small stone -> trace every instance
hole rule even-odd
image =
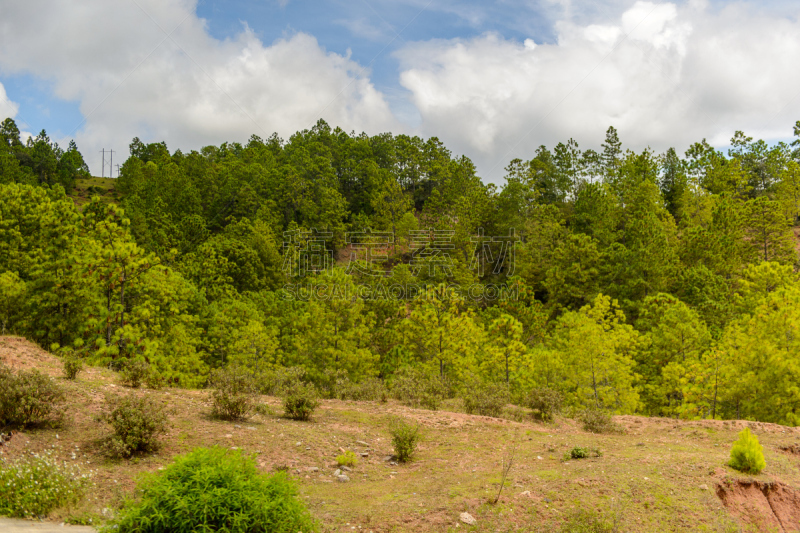
[[[528,490],[527,490],[520,493],[520,496],[529,497],[531,496],[531,492]]]
[[[303,443],[299,441],[294,445],[299,446],[303,445],[301,444]]]
[[[350,480],[351,479],[347,476],[348,475],[342,474],[336,477],[339,482],[349,482]]]
[[[355,442],[357,445],[365,447],[369,447],[369,444],[366,442],[359,440]]]
[[[384,460],[382,461],[389,462],[392,460],[392,456],[386,456],[382,459]]]
[[[319,470],[319,468],[317,467],[309,467],[308,471],[311,472],[318,472]]]
[[[537,456],[537,460],[542,460],[543,458],[541,456]]]
[[[241,428],[241,425],[234,425],[234,428]]]
[[[342,471],[340,469],[336,469],[334,473],[334,476],[337,477],[341,475],[342,475]]]
[[[698,486],[700,489],[706,491],[704,490],[709,490],[708,486],[706,484],[702,484]]]
[[[466,524],[471,525],[475,524],[476,520],[473,516],[466,512],[462,512],[459,517],[460,521]]]
[[[248,427],[250,426],[246,427],[246,429],[255,431],[257,429],[254,427]]]
[[[367,452],[362,452],[360,455],[365,458],[369,457],[369,453]]]
[[[232,434],[227,434],[226,433],[225,438],[232,438]]]
[[[338,451],[343,454],[346,453],[345,449],[341,447],[340,448],[339,446]]]

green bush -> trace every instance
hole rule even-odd
[[[443,400],[449,396],[449,386],[440,376],[429,374],[419,369],[405,367],[397,371],[393,378],[391,392],[394,397],[409,406],[422,407],[433,410],[437,410]]]
[[[0,485],[3,495],[0,499],[0,515],[24,518],[38,518],[46,515],[52,510],[74,504],[80,500],[90,484],[89,475],[83,474],[77,466],[72,466],[56,461],[48,451],[41,455],[24,455],[12,462],[0,461]]]
[[[532,414],[533,418],[546,422],[552,421],[555,415],[559,413],[563,404],[564,399],[561,392],[547,387],[538,387],[531,390],[528,394],[525,403],[533,412]]]
[[[105,443],[105,449],[111,456],[126,458],[136,453],[147,453],[158,449],[158,437],[166,433],[168,429],[168,417],[167,410],[163,405],[147,396],[138,396],[133,394],[124,397],[112,398],[107,401],[107,407],[102,417],[113,429],[114,433],[108,437]]]
[[[350,383],[348,387],[343,391],[343,399],[359,401],[375,401],[386,402],[388,398],[388,391],[383,380],[375,377],[371,377],[357,383]]]
[[[589,448],[575,447],[564,455],[564,460],[577,459],[582,459],[592,457],[602,457],[602,453],[599,449],[593,448]]]
[[[274,396],[282,396],[288,391],[303,383],[306,372],[304,368],[300,367],[282,367],[273,370],[269,370],[261,372],[255,377],[256,387],[259,393]]]
[[[116,518],[105,527],[104,532],[126,533],[191,532],[224,531],[228,533],[313,533],[318,527],[299,498],[295,484],[282,472],[270,475],[259,472],[254,458],[236,450],[214,447],[197,449],[178,458],[161,472],[145,476],[137,487],[137,499],[127,502]]]
[[[755,435],[751,433],[750,429],[746,427],[739,434],[738,440],[734,444],[731,450],[730,459],[728,465],[735,469],[745,473],[758,474],[765,468],[766,464],[763,453],[763,449]]]
[[[390,431],[395,452],[396,457],[399,462],[409,462],[415,453],[420,437],[420,427],[418,424],[412,425],[399,418],[393,420],[390,424]]]
[[[469,387],[465,390],[464,399],[465,410],[469,414],[478,414],[484,416],[499,417],[510,400],[510,394],[506,383],[490,383],[478,381],[472,381]]]
[[[132,388],[139,388],[148,378],[150,371],[150,365],[145,361],[136,359],[138,360],[128,360],[125,364],[121,372],[121,382],[126,385]]]
[[[580,413],[580,419],[583,425],[583,430],[595,433],[622,433],[623,429],[613,421],[611,414],[604,410],[597,408],[589,408]]]
[[[14,372],[8,367],[0,362],[0,425],[25,427],[49,424],[56,425],[63,421],[64,411],[65,394],[61,387],[52,379],[36,370]]]
[[[66,379],[72,380],[76,379],[78,374],[83,368],[83,364],[82,360],[78,356],[72,355],[63,357],[63,364],[64,372]]]
[[[358,459],[354,452],[348,449],[345,453],[338,456],[336,458],[337,463],[341,466],[355,467],[358,463]]]
[[[316,389],[312,385],[306,384],[299,384],[287,391],[284,396],[283,401],[284,412],[286,417],[296,420],[309,420],[320,403]]]
[[[256,393],[256,387],[252,376],[247,370],[235,368],[212,370],[210,383],[214,390],[212,394],[212,414],[216,417],[228,420],[237,420],[247,418],[255,408],[257,402]]]

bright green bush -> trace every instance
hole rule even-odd
[[[396,457],[399,462],[409,462],[415,453],[420,437],[420,426],[417,424],[410,424],[399,418],[393,420],[390,424],[390,431],[392,438],[392,442],[395,452]]]
[[[210,384],[215,389],[212,393],[212,414],[216,417],[228,420],[246,419],[255,408],[257,402],[256,393],[256,386],[251,374],[246,369],[234,368],[214,370],[211,375]]]
[[[253,457],[244,455],[240,450],[231,450],[219,447],[197,449],[178,458],[161,472],[148,475],[139,483],[136,499],[129,501],[114,520],[105,527],[104,532],[126,533],[199,532],[222,531],[229,533],[309,533],[317,530],[317,526],[298,496],[295,485],[284,472],[267,475],[259,472]]]
[[[358,463],[358,459],[354,452],[348,449],[346,452],[336,457],[337,463],[341,466],[355,467]]]
[[[565,453],[564,460],[577,459],[581,459],[593,457],[602,457],[602,453],[598,448],[593,448],[574,447],[570,451]]]
[[[124,397],[115,398],[108,400],[107,410],[103,414],[103,419],[112,426],[114,433],[108,437],[105,443],[105,449],[111,456],[126,458],[136,453],[147,453],[158,449],[158,437],[166,433],[169,427],[167,409],[160,403],[147,396],[138,396],[131,394]]]
[[[318,393],[312,385],[306,384],[300,384],[295,386],[285,393],[283,400],[284,411],[286,417],[296,420],[308,420],[319,405]]]
[[[306,373],[305,369],[301,367],[280,367],[280,368],[263,371],[258,374],[255,378],[256,386],[260,393],[273,396],[281,396],[295,387],[302,384]]]
[[[90,474],[83,474],[78,467],[59,462],[52,458],[49,452],[39,455],[24,455],[12,462],[0,461],[0,494],[0,515],[24,518],[36,518],[44,516],[54,509],[77,503],[81,498],[90,484]]]
[[[63,408],[65,400],[65,394],[61,387],[52,379],[36,370],[14,372],[0,361],[0,425],[24,427],[48,424],[54,425],[63,422]]]
[[[753,474],[758,474],[765,468],[766,464],[763,453],[763,449],[755,435],[751,433],[750,429],[746,427],[739,434],[738,440],[734,444],[731,450],[729,465],[733,468],[742,472]]]

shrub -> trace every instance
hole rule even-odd
[[[766,464],[763,454],[763,449],[755,435],[751,433],[750,429],[746,427],[739,434],[738,440],[734,444],[731,450],[730,459],[728,465],[735,469],[745,473],[758,474],[765,468]]]
[[[602,457],[602,453],[599,449],[593,448],[589,448],[575,447],[564,455],[564,460],[589,458],[593,456],[596,457]]]
[[[420,438],[420,427],[418,424],[414,425],[408,423],[401,419],[394,419],[390,425],[390,431],[392,438],[392,442],[395,452],[396,457],[399,462],[408,462],[416,452],[416,448]]]
[[[623,429],[614,422],[609,412],[596,408],[590,408],[585,410],[581,413],[580,418],[584,430],[594,433],[622,433]]]
[[[57,424],[63,421],[63,405],[65,401],[65,394],[61,387],[52,379],[36,370],[14,372],[4,364],[0,363],[0,424],[12,426],[23,427],[47,424]]]
[[[345,399],[359,401],[375,401],[386,402],[388,398],[388,391],[383,380],[375,377],[370,377],[358,383],[351,383],[345,390],[343,395]]]
[[[464,395],[464,400],[466,412],[470,414],[476,413],[483,416],[499,417],[502,413],[504,408],[510,399],[510,394],[506,384],[490,383],[477,381],[473,381],[471,386],[469,387]]]
[[[433,410],[437,410],[441,403],[448,395],[448,387],[446,382],[437,375],[432,375],[416,368],[403,368],[396,373],[393,380],[391,391],[393,396],[405,404],[416,407],[421,406]]]
[[[24,518],[38,518],[57,508],[73,504],[79,501],[90,484],[89,475],[83,474],[77,466],[72,466],[56,461],[48,451],[41,455],[25,455],[12,462],[0,461],[0,486],[4,495],[0,500],[0,515]]]
[[[161,404],[147,396],[138,397],[134,393],[124,397],[114,398],[107,401],[107,410],[102,416],[112,427],[114,432],[107,440],[105,444],[106,451],[112,456],[127,458],[136,453],[145,453],[153,451],[158,448],[158,437],[168,431],[168,417],[166,408]]]
[[[358,459],[354,452],[349,450],[344,453],[336,457],[337,463],[341,466],[355,467],[358,463]]]
[[[306,372],[304,368],[300,367],[282,367],[277,369],[265,371],[258,374],[255,378],[257,391],[263,394],[277,396],[282,396],[288,391],[301,384]]]
[[[212,414],[216,417],[228,420],[235,420],[247,418],[254,409],[256,403],[255,384],[251,375],[248,371],[234,367],[229,369],[220,369],[212,372],[210,382],[214,389],[212,393]]]
[[[140,360],[128,360],[124,366],[121,373],[121,382],[126,385],[132,388],[139,388],[146,380],[150,371],[150,366],[146,361]]]
[[[533,412],[532,414],[533,418],[546,422],[552,421],[555,415],[559,413],[563,403],[563,396],[561,392],[547,387],[538,387],[531,390],[526,399],[526,404]]]
[[[285,416],[292,419],[305,421],[310,419],[314,411],[320,404],[317,391],[312,385],[304,384],[294,385],[294,387],[286,392],[283,401]]]
[[[240,450],[230,450],[219,447],[197,449],[178,458],[161,472],[145,476],[138,485],[138,498],[127,502],[116,518],[103,531],[123,533],[152,533],[166,531],[182,532],[197,531],[225,531],[229,533],[312,533],[319,528],[299,498],[295,485],[283,471],[269,476],[260,472],[253,457],[244,455]]]
[[[78,374],[83,368],[83,363],[80,357],[73,355],[63,357],[63,362],[64,372],[66,379],[72,380],[76,379]]]

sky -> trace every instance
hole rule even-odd
[[[276,132],[286,140],[295,132],[312,127],[320,118],[347,131],[436,136],[456,155],[471,157],[484,181],[502,183],[505,167],[512,158],[531,159],[537,147],[575,139],[581,147],[598,149],[609,126],[616,127],[625,148],[682,151],[703,138],[723,150],[736,130],[770,142],[787,141],[800,114],[800,3],[788,0],[729,2],[702,0],[671,2],[607,0],[348,0],[316,1],[292,0],[0,0],[0,119],[11,116],[28,136],[44,130],[63,147],[74,138],[95,176],[101,173],[101,149],[115,149],[115,163],[127,158],[129,141],[136,135],[146,142],[165,141],[170,149],[190,150],[224,142],[246,142],[253,133],[265,138]]]

